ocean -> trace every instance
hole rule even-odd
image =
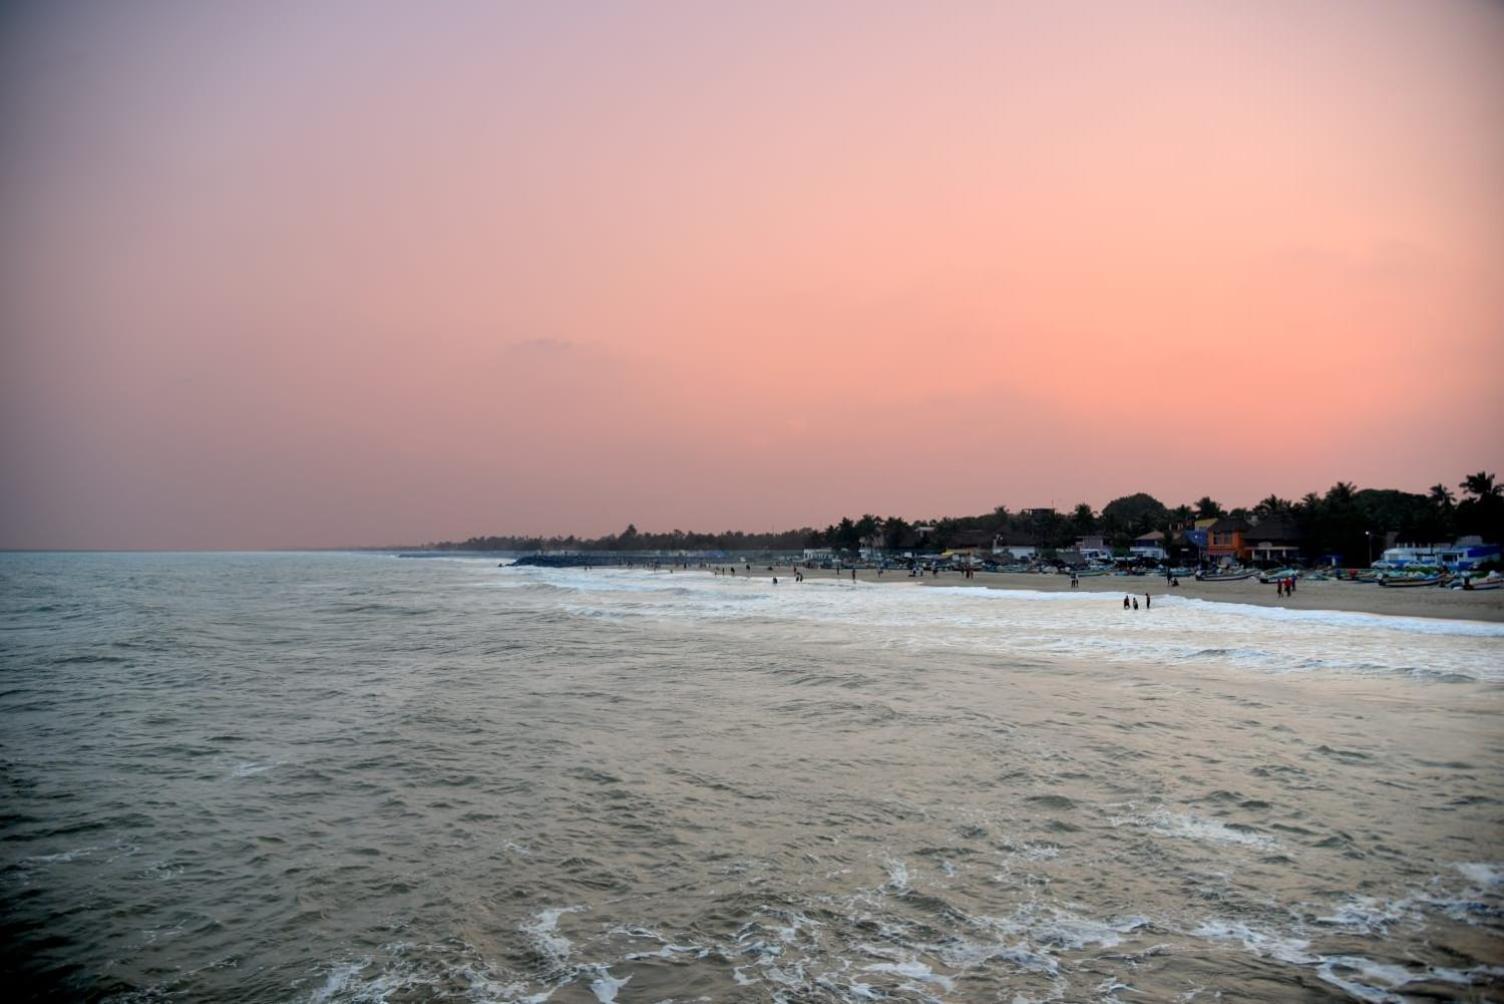
[[[1504,625],[1244,607],[1168,597],[1135,613],[1112,594],[973,590],[754,575],[498,567],[496,560],[319,554],[2,554],[0,564],[0,965],[10,1000],[325,1002],[384,1001],[1270,1001],[1500,999],[1504,986]]]

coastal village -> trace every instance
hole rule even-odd
[[[1271,495],[1252,507],[1227,510],[1209,497],[1171,509],[1146,492],[1114,499],[1099,511],[1084,503],[1064,512],[1048,506],[1013,511],[1002,505],[984,515],[919,522],[867,514],[828,526],[765,534],[642,533],[633,524],[620,534],[597,539],[488,537],[429,545],[429,549],[520,553],[524,563],[545,565],[654,564],[688,567],[732,563],[794,565],[808,569],[983,573],[1055,573],[1073,580],[1103,576],[1162,576],[1166,581],[1309,580],[1334,579],[1406,588],[1433,586],[1482,591],[1504,587],[1500,542],[1504,529],[1504,489],[1492,474],[1481,471],[1460,481],[1457,491],[1438,483],[1425,495],[1390,489],[1361,489],[1340,481],[1324,494],[1291,501]]]
[[[1068,574],[1142,574],[1161,570],[1174,576],[1229,577],[1281,571],[1291,575],[1325,575],[1383,582],[1488,576],[1500,565],[1501,547],[1472,534],[1450,541],[1427,543],[1400,542],[1397,531],[1382,535],[1382,554],[1363,569],[1343,569],[1340,553],[1322,554],[1314,565],[1306,562],[1302,552],[1303,534],[1292,519],[1276,516],[1263,519],[1223,516],[1193,520],[1162,530],[1146,531],[1117,548],[1102,534],[1082,535],[1065,548],[1045,547],[1020,533],[967,534],[945,549],[925,548],[934,526],[916,526],[916,545],[900,552],[883,546],[875,537],[863,542],[854,560],[872,566],[897,563],[1020,572],[1056,571]],[[803,561],[829,567],[851,557],[834,547],[809,547],[800,553]]]

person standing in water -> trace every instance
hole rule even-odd
[[[1152,600],[1150,594],[1146,593],[1145,596],[1145,609],[1150,609]]]
[[[1135,596],[1132,600],[1132,609],[1135,611],[1139,609],[1139,605]]]
[[[1130,607],[1130,600],[1129,596],[1125,594],[1123,601],[1123,609],[1128,610]]]

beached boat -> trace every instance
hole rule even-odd
[[[1301,573],[1298,569],[1288,568],[1265,571],[1259,574],[1259,582],[1266,584],[1273,583],[1279,580],[1290,578],[1296,578],[1300,577]]]
[[[1239,572],[1210,574],[1198,573],[1196,577],[1197,581],[1208,582],[1223,582],[1240,581],[1250,579],[1259,574],[1254,570],[1248,570]]]
[[[1406,587],[1433,587],[1439,585],[1441,581],[1441,575],[1419,577],[1389,576],[1381,577],[1378,581],[1381,586],[1393,588]]]
[[[1455,578],[1450,582],[1449,587],[1455,590],[1480,591],[1489,591],[1504,588],[1504,576],[1500,576],[1496,573],[1492,573],[1486,577],[1479,579],[1471,579]]]

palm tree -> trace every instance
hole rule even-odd
[[[1429,500],[1442,510],[1450,510],[1455,502],[1455,497],[1453,492],[1443,484],[1439,483],[1432,486],[1429,490]]]
[[[1495,475],[1481,471],[1475,474],[1469,475],[1458,485],[1467,494],[1479,500],[1504,495],[1504,487],[1495,483]]]
[[[1329,503],[1351,503],[1357,490],[1356,485],[1352,483],[1338,481],[1328,492],[1325,499]]]
[[[1253,512],[1262,518],[1278,514],[1290,512],[1292,506],[1291,502],[1280,498],[1272,494],[1255,505]]]
[[[1198,518],[1218,518],[1225,514],[1220,504],[1213,500],[1208,496],[1204,496],[1195,503]]]

